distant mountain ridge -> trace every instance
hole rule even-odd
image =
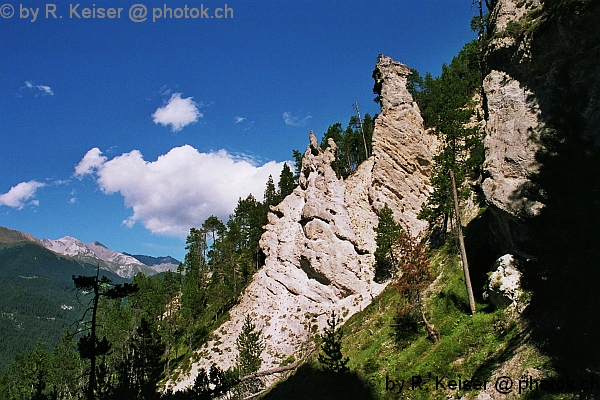
[[[0,244],[6,244],[15,243],[21,241],[40,242],[36,238],[30,235],[25,233],[0,226]]]
[[[131,278],[140,271],[149,276],[169,270],[176,270],[179,264],[177,260],[169,256],[164,257],[136,256],[111,250],[98,241],[91,242],[87,244],[76,238],[69,236],[57,239],[38,239],[28,234],[0,226],[0,244],[8,244],[23,241],[32,242],[42,246],[58,254],[70,257],[76,260],[94,265],[99,264],[101,269],[113,272],[122,278]],[[151,263],[147,264],[143,261]]]
[[[134,255],[124,252],[123,254],[134,258],[153,269],[158,273],[165,272],[168,270],[176,270],[180,262],[171,256],[155,257],[144,255]]]
[[[136,255],[125,252],[123,254],[130,256],[135,258],[144,264],[148,266],[153,266],[163,264],[179,264],[179,261],[174,258],[170,256],[159,257],[155,257],[144,255]]]

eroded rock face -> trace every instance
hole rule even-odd
[[[514,38],[510,35],[499,34],[509,28],[509,24],[518,21],[527,15],[531,11],[536,9],[541,6],[540,0],[498,0],[496,4],[491,10],[489,19],[491,22],[491,27],[496,34],[489,43],[489,48],[493,51],[497,51],[503,48],[511,47],[517,44]],[[525,50],[523,47],[521,50]]]
[[[199,368],[208,368],[213,362],[225,370],[235,364],[237,355],[235,343],[246,315],[250,313],[265,338],[266,348],[262,356],[264,369],[279,365],[284,359],[293,354],[298,359],[303,347],[314,334],[321,331],[333,309],[344,320],[368,305],[386,285],[374,282],[375,227],[378,222],[377,211],[386,203],[394,210],[396,218],[414,234],[421,232],[426,225],[416,217],[430,190],[429,179],[431,168],[430,138],[424,131],[419,111],[406,88],[407,67],[381,55],[374,73],[377,92],[381,97],[382,113],[377,119],[373,136],[373,153],[346,181],[337,177],[332,166],[335,159],[336,145],[330,138],[326,151],[320,148],[316,137],[311,131],[309,145],[303,157],[298,187],[277,206],[272,206],[260,245],[266,257],[265,266],[256,273],[238,305],[230,311],[231,318],[219,329],[215,338],[199,351],[201,362],[193,366],[190,377],[177,383],[176,389],[190,386]]]
[[[515,70],[530,57],[529,38],[524,38],[518,44],[507,30],[511,22],[515,22],[524,17],[531,11],[541,6],[539,0],[518,1],[514,0],[498,0],[490,14],[490,25],[494,32],[486,55],[488,64],[491,68],[483,83],[487,113],[484,143],[485,152],[483,192],[492,212],[496,218],[496,223],[492,226],[499,251],[507,253],[520,254],[519,244],[528,237],[523,222],[523,217],[537,215],[543,205],[528,198],[527,191],[530,186],[530,176],[538,171],[536,156],[540,149],[540,136],[544,128],[540,115],[540,108],[534,92],[507,72]]]
[[[370,197],[375,208],[379,210],[387,203],[394,211],[395,218],[409,228],[413,234],[421,233],[426,227],[426,222],[416,218],[431,191],[429,183],[432,166],[432,150],[435,146],[435,136],[426,133],[423,127],[423,121],[418,106],[406,88],[407,78],[410,72],[408,67],[381,54],[373,75],[375,82],[374,90],[379,96],[382,111],[376,120],[373,136],[373,158],[372,187],[370,191]]]
[[[484,169],[487,176],[483,183],[483,190],[488,202],[500,209],[514,216],[535,215],[539,211],[541,204],[529,201],[522,191],[527,185],[530,175],[537,171],[538,165],[535,156],[539,149],[539,140],[541,125],[539,121],[539,108],[532,93],[526,88],[521,87],[520,83],[504,72],[493,70],[484,78],[484,88],[487,100],[488,114],[484,143],[486,154]]]

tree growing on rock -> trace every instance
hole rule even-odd
[[[473,98],[482,83],[480,67],[480,46],[475,40],[466,44],[450,64],[442,66],[442,74],[435,79],[428,72],[423,79],[416,70],[411,70],[412,74],[409,78],[409,90],[420,107],[426,128],[431,128],[441,142],[438,154],[434,156],[434,165],[431,183],[434,189],[418,217],[433,224],[442,223],[442,233],[446,232],[449,219],[454,211],[451,180],[449,171],[453,171],[460,199],[468,196],[468,189],[465,183],[467,177],[476,178],[482,173],[483,147],[479,130],[470,123],[476,115]]]
[[[279,191],[278,198],[278,202],[280,202],[287,196],[292,193],[296,185],[294,174],[291,170],[287,163],[285,163],[280,174],[278,183]]]

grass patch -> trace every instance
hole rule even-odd
[[[403,391],[410,389],[414,379],[422,379],[421,386],[416,385],[410,393],[412,399],[444,398],[448,395],[463,396],[466,390],[450,390],[447,385],[438,385],[436,391],[436,376],[443,382],[453,379],[468,379],[489,380],[496,364],[507,356],[510,341],[517,337],[519,329],[515,324],[500,331],[498,321],[505,318],[504,311],[494,311],[487,304],[479,303],[477,313],[473,316],[468,315],[468,302],[461,267],[456,256],[451,254],[446,247],[432,253],[433,271],[441,277],[428,294],[426,312],[428,318],[440,335],[440,340],[434,343],[428,339],[424,326],[419,326],[409,341],[399,341],[394,325],[395,311],[400,299],[396,291],[389,287],[365,310],[354,315],[344,326],[345,334],[342,347],[350,358],[350,368],[372,386],[377,398],[395,398],[399,395],[398,382],[404,382]]]

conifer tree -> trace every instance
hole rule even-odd
[[[264,202],[268,210],[268,206],[277,204],[278,199],[277,190],[276,190],[273,179],[271,175],[269,175],[264,194]]]
[[[442,66],[442,73],[438,78],[434,78],[428,73],[423,80],[415,69],[409,78],[409,89],[419,105],[426,127],[433,129],[441,143],[439,151],[434,157],[434,169],[431,181],[434,190],[418,217],[434,224],[442,221],[442,232],[446,232],[449,218],[453,213],[454,207],[452,195],[452,187],[449,171],[452,170],[455,176],[459,197],[464,198],[468,196],[464,182],[468,176],[474,178],[480,175],[483,161],[483,148],[477,127],[468,127],[468,123],[475,114],[472,99],[481,84],[480,57],[480,46],[475,40],[466,44],[450,64]]]
[[[295,164],[294,163],[295,168],[295,172],[296,171],[294,175],[295,184],[299,184],[299,178],[302,171],[302,163],[303,153],[302,153],[298,150],[294,150],[292,151]]]
[[[331,318],[327,320],[327,327],[325,327],[321,336],[323,341],[320,354],[318,355],[318,359],[325,371],[337,373],[350,371],[346,364],[350,361],[348,357],[344,357],[341,350],[342,344],[341,342],[343,333],[339,325],[339,318],[337,318],[334,311],[332,311]]]
[[[132,352],[136,391],[138,398],[149,399],[155,396],[158,383],[160,379],[163,368],[162,356],[164,352],[164,347],[160,336],[146,319],[142,319],[140,325],[137,329],[133,339]]]
[[[468,264],[460,220],[460,200],[468,198],[468,189],[465,183],[469,174],[473,178],[481,176],[483,160],[483,148],[477,127],[469,125],[475,115],[473,104],[473,96],[481,85],[481,43],[473,41],[466,44],[449,66],[444,64],[439,78],[433,79],[428,74],[423,81],[418,76],[414,78],[411,88],[417,97],[426,125],[433,129],[441,143],[439,152],[434,157],[434,173],[431,180],[434,189],[418,216],[426,220],[433,226],[443,221],[441,232],[443,236],[446,234],[449,217],[453,214],[461,251],[461,255],[466,287],[472,315],[475,311],[475,303],[470,281]],[[419,85],[423,91],[418,90]]]
[[[55,394],[57,398],[61,399],[76,398],[78,392],[81,370],[83,366],[82,361],[78,354],[73,350],[77,347],[72,334],[73,333],[66,331],[61,340],[54,348],[51,354],[50,361],[50,374],[49,379],[52,393]]]
[[[375,271],[375,281],[382,282],[392,277],[395,271],[397,262],[395,258],[393,249],[395,241],[400,235],[402,226],[394,220],[393,211],[386,205],[378,212],[379,221],[377,227],[375,227],[377,248],[374,254],[376,262]]]
[[[0,389],[4,391],[0,394],[0,398],[15,399],[28,399],[39,400],[46,399],[45,395],[49,378],[50,366],[50,356],[46,350],[42,349],[39,339],[34,349],[26,353],[17,353],[13,361],[2,375],[0,382]]]
[[[261,331],[257,330],[255,325],[252,320],[251,316],[247,315],[244,321],[241,332],[236,340],[236,345],[239,353],[238,358],[238,366],[241,376],[246,375],[258,371],[262,363],[261,354],[265,347]]]
[[[96,399],[97,379],[97,358],[110,352],[111,345],[105,337],[98,339],[97,334],[98,325],[97,321],[98,305],[101,298],[112,299],[118,299],[123,298],[138,290],[137,286],[128,283],[122,284],[113,284],[111,280],[104,276],[99,279],[99,264],[95,276],[84,276],[72,277],[73,281],[78,293],[85,291],[93,293],[93,297],[90,301],[90,305],[85,312],[81,322],[84,322],[88,313],[91,312],[91,320],[87,321],[84,330],[88,333],[79,339],[78,348],[81,357],[90,360],[89,380],[86,395],[88,400]]]
[[[282,169],[279,180],[278,184],[279,190],[279,202],[292,193],[296,185],[295,178],[294,180],[294,175],[291,171],[290,167],[285,163]]]

